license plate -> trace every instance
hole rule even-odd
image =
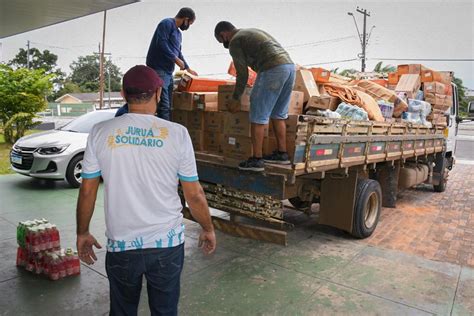
[[[22,158],[21,156],[11,155],[11,162],[14,163],[18,164],[22,164]]]

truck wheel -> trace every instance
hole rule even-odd
[[[81,176],[82,168],[83,154],[80,154],[76,156],[70,161],[66,170],[66,179],[70,186],[71,186],[75,188],[81,187],[80,186],[82,182],[82,178]]]
[[[442,179],[441,179],[439,184],[437,185],[433,185],[434,191],[437,192],[443,192],[446,190],[447,180],[445,176],[448,171],[448,168],[445,168],[443,173],[442,175]],[[448,160],[445,158],[444,157],[444,162],[445,166],[448,166]]]
[[[382,196],[380,184],[377,181],[369,179],[362,179],[357,182],[356,200],[355,203],[352,235],[357,238],[365,238],[370,236],[376,228],[381,211],[382,200]]]
[[[433,185],[434,191],[437,192],[444,192],[446,189],[447,181],[445,177],[443,175],[443,177],[439,184],[437,185]]]

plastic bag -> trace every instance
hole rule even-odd
[[[388,119],[392,118],[394,110],[394,104],[386,101],[384,100],[380,100],[377,102],[380,109],[384,118],[387,119]]]
[[[368,120],[368,116],[367,112],[363,109],[357,106],[354,106],[343,102],[343,103],[339,104],[338,108],[336,110],[337,113],[341,115],[341,117],[348,118],[354,120]]]

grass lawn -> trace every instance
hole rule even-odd
[[[10,157],[9,157],[11,146],[10,144],[5,143],[4,136],[3,134],[0,134],[0,175],[9,174],[15,173],[14,172],[10,170]],[[27,135],[39,132],[42,132],[39,130],[31,130],[26,132]]]

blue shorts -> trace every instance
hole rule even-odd
[[[268,124],[270,118],[283,120],[288,118],[288,108],[295,79],[295,64],[285,64],[283,65],[276,66],[268,70],[258,73],[255,83],[250,96],[250,122],[258,124]]]

